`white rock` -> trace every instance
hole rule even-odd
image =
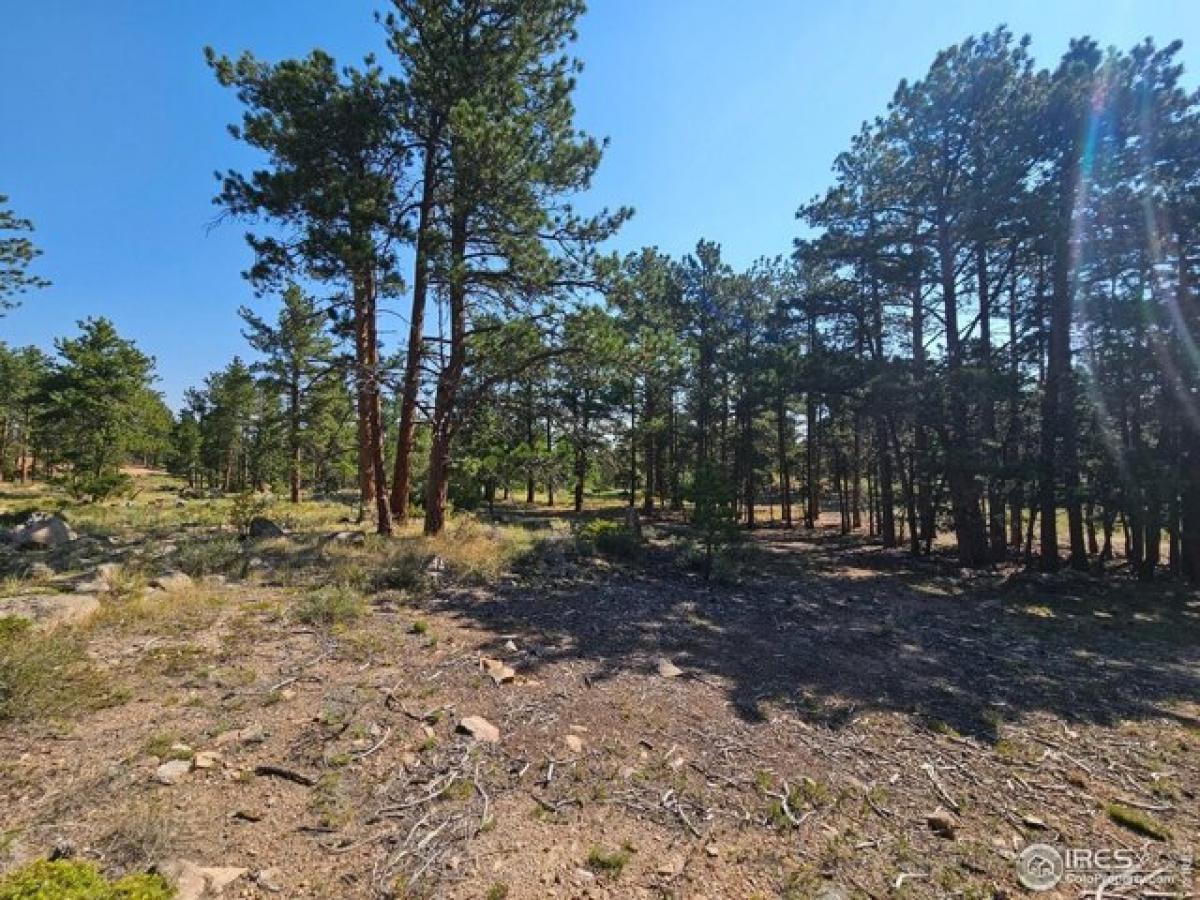
[[[170,760],[157,767],[154,777],[156,781],[164,785],[175,785],[191,770],[191,760]]]
[[[683,670],[667,659],[663,658],[658,661],[657,666],[657,670],[659,675],[665,678],[673,678],[678,677],[684,674]]]
[[[19,549],[52,549],[76,540],[78,536],[62,518],[44,513],[34,513],[21,525],[7,531],[7,540]]]

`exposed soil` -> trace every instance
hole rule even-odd
[[[6,726],[0,734],[0,795],[9,864],[59,848],[119,870],[173,857],[249,870],[224,896],[357,897],[1011,897],[1026,893],[1016,878],[1015,856],[1029,843],[1136,850],[1142,869],[1180,873],[1200,834],[1200,597],[1166,588],[1149,591],[1073,577],[1042,579],[1010,571],[969,576],[938,560],[922,563],[820,532],[761,531],[755,537],[752,572],[738,585],[710,585],[675,568],[663,552],[631,565],[573,559],[554,543],[495,586],[443,585],[419,601],[379,594],[365,621],[342,630],[299,625],[287,612],[295,592],[272,584],[215,586],[214,613],[189,630],[94,629],[90,655],[127,688],[119,702],[68,723]],[[154,778],[172,743],[221,754],[218,763],[165,786]],[[1115,802],[1146,816],[1167,832],[1155,840],[1116,822],[1106,807]],[[474,714],[500,728],[500,743],[476,742],[455,727]],[[481,666],[481,656],[510,665],[517,678],[498,685]],[[1196,885],[1182,874],[1156,896],[1186,896]],[[1076,897],[1082,888],[1065,884],[1041,896]],[[1102,896],[1150,896],[1116,887]]]

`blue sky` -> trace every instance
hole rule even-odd
[[[8,0],[0,16],[0,187],[18,213],[34,219],[45,254],[38,269],[55,283],[0,320],[0,341],[47,347],[86,315],[106,315],[159,361],[160,386],[171,403],[236,353],[247,354],[235,310],[245,303],[270,311],[270,301],[256,301],[239,275],[250,259],[236,222],[213,228],[214,169],[252,166],[254,158],[228,138],[224,126],[238,117],[236,100],[216,84],[202,59],[202,46],[278,59],[320,46],[347,62],[385,50],[372,14],[385,0]],[[638,212],[613,245],[623,251],[654,243],[675,255],[688,251],[700,236],[718,240],[736,266],[789,250],[797,206],[828,185],[831,162],[864,120],[882,112],[899,78],[921,76],[938,49],[1003,22],[1019,33],[1030,33],[1038,62],[1052,63],[1073,35],[1125,47],[1150,34],[1161,43],[1182,38],[1189,86],[1200,69],[1200,3],[1195,0],[740,0],[592,0],[577,52],[587,62],[577,99],[582,126],[613,141],[593,190],[596,205],[633,205]],[[384,330],[401,331],[402,319],[389,316]]]

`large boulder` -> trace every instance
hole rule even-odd
[[[43,513],[34,513],[22,524],[7,531],[7,541],[19,549],[30,550],[40,550],[53,549],[77,540],[78,536],[70,526],[59,516]]]

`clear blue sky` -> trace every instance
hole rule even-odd
[[[170,403],[237,352],[247,354],[235,309],[255,300],[240,276],[249,258],[238,223],[212,228],[213,170],[254,162],[223,130],[238,114],[236,100],[217,85],[201,59],[203,45],[276,59],[321,46],[346,62],[385,48],[372,16],[381,0],[10,0],[0,10],[0,188],[20,214],[34,219],[45,254],[38,269],[55,283],[0,320],[0,341],[49,347],[53,337],[72,331],[76,319],[102,313],[158,359],[161,387]],[[882,112],[899,78],[921,76],[938,49],[1003,22],[1019,33],[1030,33],[1039,63],[1053,62],[1073,35],[1127,47],[1143,37],[1182,39],[1189,86],[1200,69],[1200,1],[1185,0],[592,0],[577,50],[587,65],[578,95],[581,124],[613,141],[595,186],[596,203],[634,205],[638,213],[614,244],[621,251],[652,243],[678,255],[702,236],[720,241],[733,264],[789,250],[796,206],[827,186],[831,162],[863,120]]]

